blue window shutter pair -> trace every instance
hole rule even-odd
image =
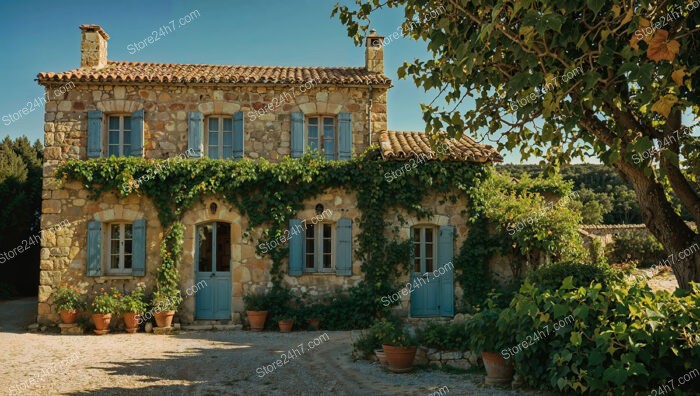
[[[352,120],[351,113],[338,113],[338,160],[350,160],[352,151]],[[301,157],[304,151],[304,114],[301,112],[293,112],[291,115],[291,157],[296,158]]]
[[[87,158],[98,158],[102,157],[102,145],[103,147],[102,131],[103,113],[98,110],[90,110],[88,113],[88,135]],[[143,136],[144,124],[144,110],[140,109],[132,113],[131,118],[132,123],[131,140],[131,152],[124,154],[136,157],[143,157],[143,144],[144,140]]]
[[[292,112],[291,115],[291,157],[296,158],[300,158],[304,151],[304,114],[300,112]]]
[[[200,112],[188,112],[188,157],[201,158],[203,151],[203,114]],[[233,114],[233,154],[234,158],[244,158],[244,112],[237,112]]]
[[[337,224],[336,233],[337,244],[336,249],[336,274],[341,275],[348,276],[352,275],[352,223],[351,219],[343,218],[338,220]],[[292,276],[298,276],[303,274],[303,247],[305,236],[305,231],[302,225],[302,221],[298,219],[290,219],[289,224],[290,235],[289,244],[289,269],[288,274]]]
[[[102,155],[102,121],[103,119],[102,112],[98,110],[90,110],[88,113],[88,123],[87,146],[87,158],[100,158]]]
[[[203,116],[201,112],[188,112],[188,150],[187,155],[188,157],[201,158],[203,150]]]
[[[352,151],[352,122],[351,113],[339,113],[338,118],[338,160],[350,160]]]
[[[87,276],[102,276],[102,265],[101,261],[102,253],[102,223],[98,221],[90,221],[87,226],[88,230],[87,235]],[[138,219],[133,222],[132,229],[132,276],[145,276],[146,246],[146,219]]]
[[[132,129],[131,134],[131,151],[129,154],[134,157],[143,157],[144,153],[143,147],[144,145],[144,138],[143,134],[144,130],[144,110],[140,109],[132,113],[131,118],[131,125]]]
[[[454,226],[442,226],[439,228],[438,247],[437,251],[438,259],[436,271],[443,267],[444,271],[439,271],[440,291],[440,316],[454,316],[454,266],[453,262],[454,250]]]

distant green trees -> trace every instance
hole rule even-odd
[[[571,195],[570,207],[577,210],[581,213],[584,224],[639,224],[643,223],[637,199],[633,190],[620,177],[614,170],[603,165],[581,164],[563,168],[560,172],[562,179],[573,182],[573,191]],[[509,172],[513,176],[518,177],[523,174],[527,174],[531,177],[536,177],[543,174],[543,168],[536,165],[499,165],[496,169]]]
[[[39,235],[41,207],[43,145],[37,140],[33,145],[25,136],[14,139],[5,136],[0,145],[0,298],[20,293],[24,295],[36,293],[38,282],[40,246],[36,243],[30,245],[26,243],[33,235]],[[5,253],[14,249],[15,253],[10,256]],[[22,253],[16,254],[19,246],[22,246]]]

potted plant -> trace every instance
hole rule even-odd
[[[401,324],[397,321],[384,318],[372,325],[372,329],[377,335],[381,341],[383,350],[390,370],[399,373],[411,371],[417,350],[417,343],[415,338],[402,328]]]
[[[147,304],[145,299],[143,286],[139,286],[130,293],[122,297],[120,304],[120,311],[122,312],[126,330],[129,333],[137,333],[139,324],[140,316],[147,310]]]
[[[319,305],[314,304],[307,308],[306,312],[306,316],[308,319],[308,323],[310,327],[314,330],[320,330],[320,323],[321,313],[323,312],[323,308]]]
[[[244,303],[251,330],[256,331],[260,331],[264,329],[266,320],[268,315],[266,295],[261,293],[252,293],[244,296]]]
[[[293,312],[289,311],[287,312],[278,314],[272,319],[277,322],[281,333],[286,333],[291,332],[295,322],[295,316]]]
[[[103,288],[101,288],[100,292],[96,293],[91,304],[92,319],[95,325],[94,333],[101,335],[109,333],[109,327],[111,320],[112,314],[118,311],[120,294],[117,290],[113,288],[108,292]]]
[[[515,337],[507,330],[511,327],[499,322],[500,309],[490,308],[476,314],[465,323],[465,331],[469,336],[469,342],[470,348],[473,353],[481,354],[487,374],[485,382],[490,385],[501,384],[510,384],[513,378],[514,372],[512,361],[507,361],[499,351],[512,346],[516,343]]]
[[[78,310],[84,308],[84,301],[82,300],[82,296],[80,292],[77,288],[70,287],[66,284],[62,284],[57,287],[52,294],[54,304],[59,312],[61,319],[64,324],[75,324],[77,321],[77,316]]]
[[[152,297],[151,304],[154,310],[154,315],[156,322],[158,328],[171,328],[174,315],[182,300],[179,290],[163,288],[155,291]]]

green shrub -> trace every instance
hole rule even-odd
[[[266,311],[268,307],[267,304],[267,299],[265,294],[261,293],[252,293],[244,296],[243,299],[246,311]]]
[[[647,393],[670,380],[678,378],[700,365],[700,288],[695,284],[691,293],[679,291],[674,296],[664,291],[654,293],[645,283],[612,283],[606,286],[596,283],[589,287],[575,287],[572,277],[567,277],[558,290],[548,290],[526,282],[510,304],[501,314],[501,319],[507,321],[520,346],[502,350],[504,356],[514,359],[516,370],[528,384],[565,393],[604,394],[613,390],[617,394]],[[539,340],[532,343],[535,334]]]
[[[476,314],[465,323],[464,330],[468,337],[468,349],[475,353],[479,354],[484,351],[489,352],[497,352],[515,343],[515,336],[511,329],[511,325],[508,321],[501,318],[501,309],[490,306],[490,307]]]
[[[376,296],[381,295],[367,287],[354,287],[346,291],[338,291],[327,296],[322,304],[321,319],[324,328],[330,330],[346,330],[366,328],[372,325],[373,321],[378,318],[388,316],[389,312],[389,307],[384,307]]]
[[[121,296],[118,290],[112,288],[109,292],[102,289],[98,292],[96,292],[91,303],[91,312],[98,314],[113,314],[119,312],[119,300]]]
[[[84,309],[85,305],[82,293],[77,288],[69,286],[65,284],[61,284],[56,288],[52,294],[53,299],[53,304],[58,311],[67,310],[77,310]]]
[[[541,266],[529,274],[527,278],[530,282],[544,289],[555,289],[559,288],[565,278],[571,276],[573,284],[576,286],[588,287],[591,282],[598,282],[604,285],[622,281],[624,277],[624,273],[620,270],[603,263],[594,264],[590,264],[578,262],[561,262]]]
[[[418,341],[420,345],[431,348],[454,351],[465,351],[469,349],[469,338],[466,332],[464,323],[442,322],[430,321],[423,329],[418,332]]]
[[[147,311],[148,305],[146,302],[143,287],[138,287],[130,293],[123,296],[120,300],[120,312],[125,313],[131,312],[138,313],[143,313]]]
[[[657,264],[667,257],[662,245],[651,235],[645,232],[624,231],[613,237],[613,243],[606,245],[606,255],[610,263],[624,263],[630,261],[637,261],[640,267],[645,268]]]

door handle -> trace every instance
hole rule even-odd
[[[429,273],[427,272],[425,273],[421,276],[425,279],[427,279],[429,275]]]
[[[216,275],[217,274],[213,273],[209,276],[212,277],[216,277]]]

